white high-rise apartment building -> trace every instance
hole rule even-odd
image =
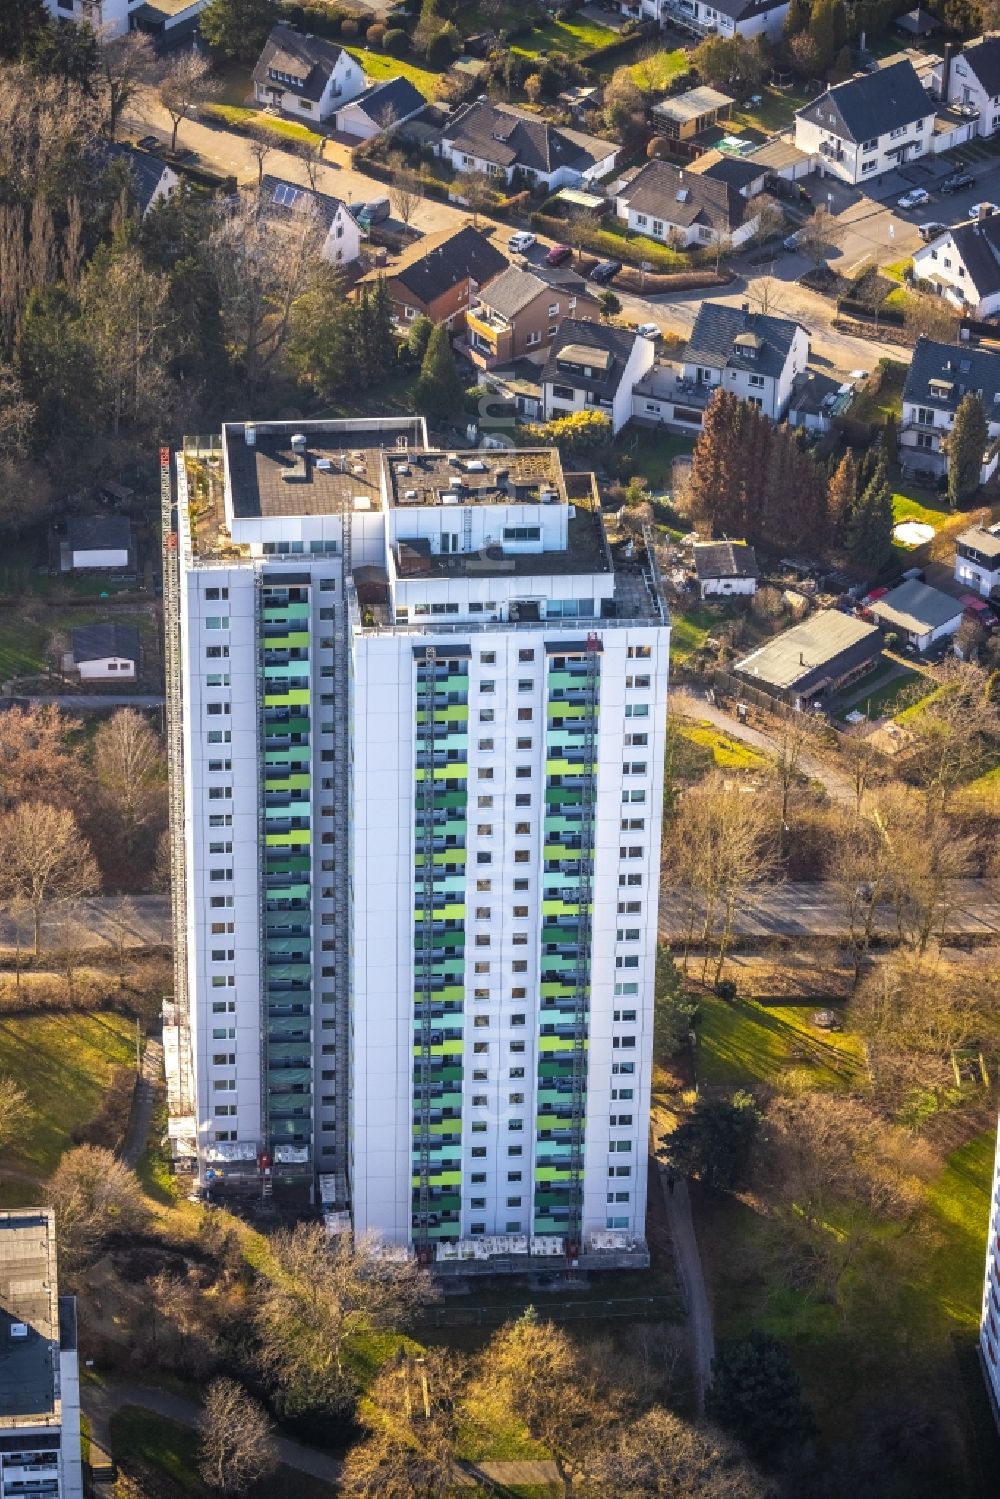
[[[980,1355],[994,1417],[1000,1425],[1000,1130],[999,1128],[993,1178],[980,1332]]]
[[[642,1264],[669,632],[657,581],[641,541],[610,553],[593,476],[564,473],[556,450],[431,452],[420,419],[232,425],[163,459],[177,995],[166,1032],[174,1148],[206,1184],[228,1190],[321,1184],[323,1200],[387,1242],[440,1260],[568,1253]]]
[[[24,1208],[0,1212],[0,1499],[21,1499],[27,1495],[48,1499],[82,1499],[80,1397],[75,1296],[59,1296],[54,1214],[51,1208]]]

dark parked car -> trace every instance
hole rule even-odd
[[[137,144],[139,148],[152,151],[160,148],[161,143],[155,135],[146,135],[138,140]]]
[[[973,187],[975,180],[971,174],[964,172],[956,172],[942,182],[940,190],[944,193],[953,193]]]
[[[622,263],[615,260],[609,260],[597,263],[590,273],[590,279],[595,282],[606,285],[612,281],[622,270]]]
[[[545,257],[545,263],[550,266],[558,266],[564,263],[572,254],[572,250],[570,246],[562,244],[555,244],[550,248]]]

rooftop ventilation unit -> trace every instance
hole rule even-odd
[[[244,431],[245,442],[248,447],[255,447],[257,434],[255,425],[249,424],[245,424]]]
[[[22,1340],[28,1338],[28,1327],[25,1323],[19,1322],[15,1322],[10,1325],[9,1332],[10,1339]]]
[[[471,473],[482,473],[486,471],[486,464],[481,460],[477,459],[473,459],[466,462],[466,470]]]
[[[406,463],[401,463],[397,465],[396,473],[400,475],[409,475],[411,471],[410,465]]]
[[[321,457],[316,460],[316,467],[319,471],[326,472],[332,471],[333,465],[332,460],[328,457]]]
[[[307,445],[307,438],[305,434],[300,433],[292,434],[291,441],[291,447],[293,452],[298,453],[304,453]]]
[[[418,498],[418,491],[414,489],[409,489],[404,492],[402,497],[405,502],[415,502]]]

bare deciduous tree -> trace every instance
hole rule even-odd
[[[296,148],[296,153],[303,163],[310,187],[314,193],[319,190],[320,169],[324,160],[325,137],[318,137],[314,139],[299,143]]]
[[[407,166],[404,157],[396,155],[391,160],[395,175],[390,188],[390,197],[395,211],[399,219],[408,228],[421,200],[419,177]]]
[[[159,740],[143,715],[135,709],[127,708],[118,711],[100,727],[95,737],[94,750],[95,771],[102,800],[112,816],[127,851],[131,851],[138,833],[162,810],[165,776],[164,756]]]
[[[278,1461],[278,1451],[270,1421],[264,1408],[233,1380],[215,1379],[208,1388],[200,1421],[199,1471],[206,1484],[217,1493],[229,1496],[241,1496],[276,1469]]]
[[[291,312],[296,301],[307,291],[322,264],[319,256],[326,235],[314,200],[304,197],[297,200],[290,212],[278,221],[264,211],[258,192],[243,192],[236,204],[219,204],[218,217],[208,247],[209,259],[219,291],[226,337],[251,386],[259,385],[285,348],[291,329]]]
[[[346,1460],[341,1483],[342,1492],[352,1499],[433,1499],[458,1491],[465,1477],[458,1459],[461,1410],[466,1381],[465,1360],[445,1350],[431,1350],[417,1361],[405,1354],[396,1363],[383,1369],[370,1393],[368,1407],[372,1413],[372,1431],[365,1441],[351,1449]]]
[[[152,81],[157,65],[151,37],[137,29],[119,36],[101,37],[99,72],[101,96],[109,139],[115,140],[119,123],[124,112],[143,84]]]
[[[973,664],[952,659],[943,663],[939,675],[940,686],[921,711],[908,721],[907,728],[915,737],[918,781],[924,791],[930,814],[946,811],[949,798],[955,787],[973,778],[983,766],[1000,739],[1000,714],[991,694],[989,675]]]
[[[796,233],[796,245],[798,252],[818,266],[828,259],[830,251],[838,245],[843,236],[843,228],[826,206],[821,204],[816,209],[812,216]]]
[[[276,142],[273,134],[262,125],[254,124],[247,133],[247,144],[250,155],[256,161],[258,172],[258,190],[263,188],[264,164],[267,158],[276,148]]]
[[[523,1425],[534,1439],[542,1441],[553,1455],[566,1496],[573,1492],[574,1473],[578,1470],[580,1455],[599,1411],[594,1389],[576,1346],[563,1330],[529,1312],[498,1331],[482,1354],[472,1396],[487,1409]]]
[[[44,903],[55,904],[73,900],[93,892],[99,885],[98,871],[89,846],[70,811],[43,803],[24,802],[0,818],[0,900],[20,902],[32,912],[35,956],[41,951],[41,915]]]
[[[342,1360],[343,1341],[353,1332],[390,1325],[398,1328],[417,1305],[434,1297],[428,1275],[410,1262],[397,1263],[379,1255],[373,1241],[342,1236],[331,1242],[320,1224],[301,1224],[274,1237],[273,1251],[280,1273],[265,1281],[257,1302],[256,1317],[263,1366],[280,1391],[283,1402],[288,1409],[342,1405],[351,1390],[351,1377]]]
[[[48,1198],[55,1210],[61,1264],[76,1268],[92,1257],[108,1237],[118,1233],[127,1234],[139,1231],[146,1221],[147,1211],[139,1183],[134,1173],[109,1150],[93,1146],[82,1146],[65,1153],[48,1185]]]
[[[0,1146],[5,1146],[17,1138],[22,1132],[33,1113],[27,1095],[12,1078],[0,1075]]]
[[[652,1407],[636,1419],[618,1424],[610,1431],[598,1429],[585,1459],[585,1473],[580,1490],[584,1499],[613,1494],[618,1499],[640,1499],[646,1495],[675,1494],[686,1499],[765,1499],[771,1490],[740,1453],[736,1446],[714,1428],[693,1426],[663,1407]]]
[[[494,201],[494,190],[488,175],[482,172],[470,171],[461,175],[456,184],[459,193],[466,201],[473,214],[473,226],[478,227],[479,214],[486,211]]]
[[[172,121],[171,151],[176,151],[177,135],[181,122],[194,116],[201,105],[209,100],[214,91],[209,62],[195,50],[185,50],[178,54],[159,83],[157,92],[159,100]]]

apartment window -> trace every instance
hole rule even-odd
[[[518,679],[518,692],[528,692],[533,691],[535,685],[533,679]]]
[[[213,1065],[235,1065],[236,1061],[236,1057],[235,1053],[229,1052],[221,1052],[212,1054],[212,1061]]]
[[[227,730],[209,730],[206,735],[206,740],[209,745],[218,745],[231,743],[231,731]],[[209,766],[209,770],[213,769],[213,764],[217,765],[221,762],[210,762]]]
[[[229,616],[206,616],[204,622],[206,630],[217,630],[229,628]]]
[[[525,1069],[521,1066],[514,1066],[509,1069],[508,1075],[510,1080],[523,1080],[525,1076]],[[523,1048],[523,1043],[516,1043],[522,1050]],[[512,1045],[512,1050],[514,1049]]]
[[[530,779],[532,774],[532,770],[530,765],[518,765],[515,770],[515,777],[521,779]]]
[[[234,922],[212,922],[210,925],[210,931],[212,935],[232,934],[234,931]]]
[[[527,918],[529,914],[529,910],[528,906],[520,905],[515,905],[512,910],[512,914],[514,918],[523,919]]]
[[[517,710],[517,720],[523,722],[532,721],[533,717],[533,709],[530,707],[522,707]]]
[[[210,587],[205,590],[204,596],[206,600],[211,601],[228,600],[229,596],[229,592],[228,587]]]
[[[494,748],[494,740],[491,738],[480,738],[478,742],[478,747],[480,751],[492,751]]]
[[[521,864],[530,862],[530,850],[526,849],[516,849],[514,855],[514,862]]]
[[[491,907],[487,906],[478,906],[475,911],[476,919],[481,920],[488,920],[491,916]]]
[[[611,1127],[631,1127],[633,1123],[633,1114],[622,1114],[616,1115],[612,1114],[609,1121]]]
[[[481,652],[479,658],[482,665],[493,665],[496,661],[496,653],[491,651],[492,652]]]
[[[515,807],[530,807],[532,799],[530,793],[518,793],[515,797]]]
[[[510,1025],[513,1027],[520,1027],[525,1025],[525,1016],[522,1012],[516,1014],[512,1014],[510,1018]]]
[[[477,1172],[470,1175],[470,1183],[474,1185],[481,1185],[486,1183],[486,1174]]]
[[[650,659],[652,652],[651,646],[646,645],[627,646],[627,659]]]
[[[480,682],[480,691],[485,694],[493,694],[495,691],[495,681],[492,679],[487,679]]]
[[[474,966],[475,973],[481,975],[490,973],[490,965],[489,961],[477,961]]]
[[[483,1120],[473,1120],[471,1126],[472,1133],[486,1133],[488,1126],[487,1121]]]
[[[231,1013],[235,1012],[235,1000],[229,1000],[227,1001],[212,1001],[212,1013]]]
[[[529,888],[529,880],[525,878],[515,878],[513,881],[513,890],[516,892],[526,892]]]
[[[488,1028],[490,1024],[490,1018],[486,1015],[478,1015],[474,1017],[474,1028]]]
[[[470,1199],[470,1207],[474,1210],[485,1210],[486,1202],[485,1198],[478,1197]]]
[[[524,1053],[525,1049],[525,1041],[512,1041],[509,1048],[511,1053],[516,1054]],[[519,1076],[523,1076],[523,1071],[516,1074],[512,1070],[510,1077]]]
[[[650,679],[649,675],[626,676],[626,688],[631,688],[646,689],[650,687]]]
[[[509,1158],[515,1158],[523,1156],[523,1146],[519,1144],[508,1146],[507,1154]]]
[[[508,1183],[517,1183],[521,1182],[523,1178],[523,1174],[520,1170],[508,1172],[507,1177]]]
[[[235,1117],[237,1114],[237,1107],[234,1105],[218,1105],[214,1107],[214,1115],[217,1117]]]
[[[481,780],[489,780],[494,778],[494,772],[492,767],[479,767],[477,770],[477,777]]]
[[[649,703],[636,703],[625,705],[625,718],[643,718],[649,716]]]
[[[645,732],[632,732],[624,734],[624,744],[627,746],[640,747],[644,747],[648,745],[648,734]]]
[[[647,762],[644,760],[636,760],[623,762],[623,774],[628,775],[638,775],[647,773]],[[626,707],[626,716],[629,716],[628,707]]]
[[[493,807],[493,796],[491,795],[482,795],[477,798],[477,807],[480,809],[488,809]]]
[[[214,1092],[225,1091],[236,1091],[236,1080],[231,1078],[225,1078],[223,1079],[214,1079],[212,1086]]]
[[[209,799],[232,799],[232,786],[214,786],[209,788]]]
[[[641,873],[629,873],[626,875],[619,875],[619,886],[641,886],[643,882]]]
[[[211,814],[208,820],[210,828],[227,827],[232,827],[232,814]]]
[[[522,542],[537,541],[541,540],[541,528],[537,526],[511,526],[503,528],[503,539],[507,541]]]
[[[513,973],[522,973],[527,972],[527,962],[524,960],[514,960],[511,965]]]
[[[640,928],[619,928],[617,931],[617,940],[627,942],[639,941],[640,937]]]
[[[486,1054],[489,1050],[489,1043],[485,1041],[474,1042],[473,1050],[477,1054]]]
[[[484,1146],[475,1146],[471,1148],[471,1157],[475,1159],[482,1159],[486,1157],[487,1153],[487,1148]]]
[[[622,804],[628,803],[637,804],[645,803],[646,799],[646,792],[642,789],[622,792]]]
[[[205,653],[206,659],[228,659],[230,653],[228,646],[214,645],[206,646]]]
[[[223,895],[216,896],[214,895],[210,897],[210,909],[232,908],[234,904],[234,897],[231,895],[221,896]]]
[[[477,865],[488,865],[492,863],[492,854],[488,851],[479,851],[477,854]]]
[[[533,662],[535,659],[535,650],[532,648],[520,648],[518,654],[518,658],[520,662]]]
[[[491,879],[480,879],[482,880],[477,880],[476,887],[477,892],[484,893],[488,893],[491,891],[492,883]]]

